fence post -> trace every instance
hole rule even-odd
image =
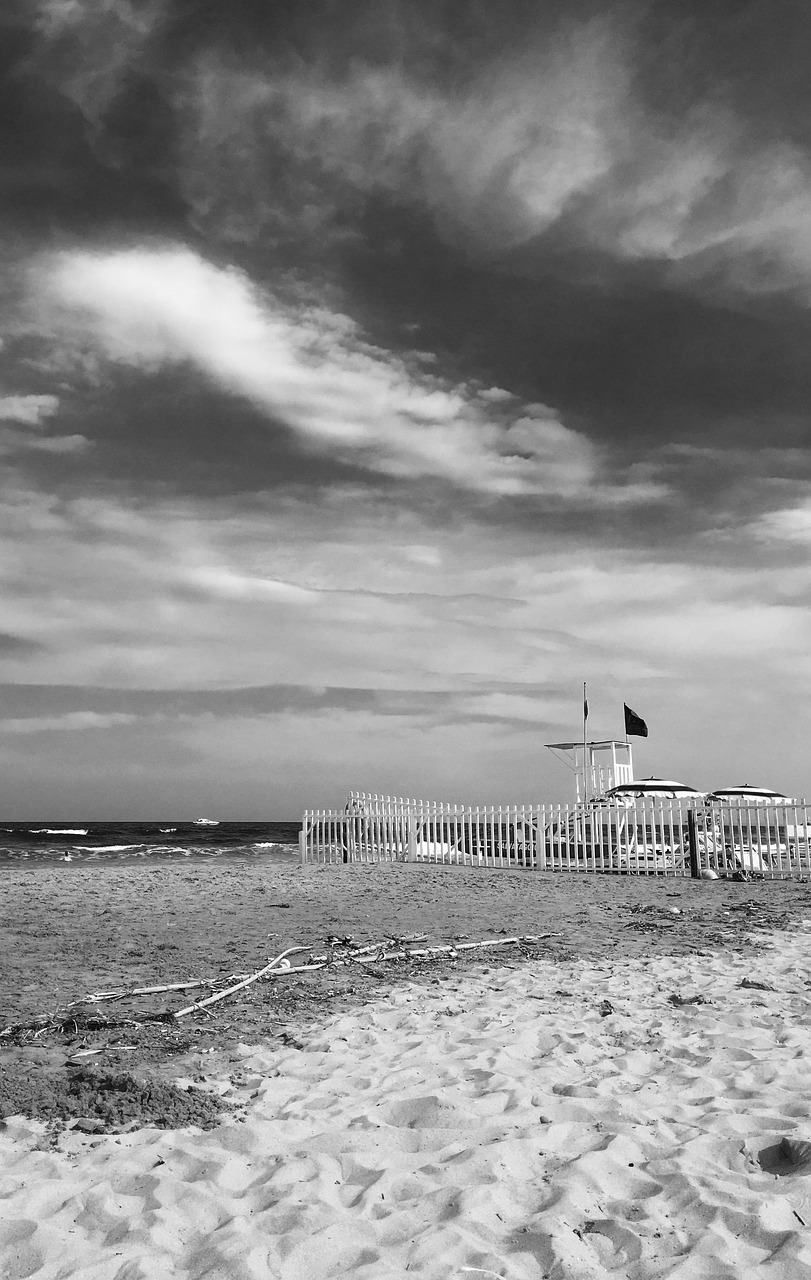
[[[417,862],[417,838],[417,828],[416,815],[413,808],[408,810],[408,862]]]
[[[301,864],[302,866],[306,864],[307,840],[304,823],[299,833],[299,852]]]
[[[698,843],[696,820],[694,809],[689,809],[687,816],[687,821],[688,839],[690,863],[690,872],[692,878],[700,878],[700,873]]]

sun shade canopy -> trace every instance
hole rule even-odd
[[[671,798],[685,796],[693,796],[700,797],[704,794],[689,786],[677,781],[652,777],[621,784],[607,790],[604,798],[609,799],[615,798],[620,799],[643,798],[649,797],[658,798]]]
[[[744,802],[770,804],[780,804],[793,803],[792,799],[769,788],[753,786],[749,783],[740,785],[717,789],[709,794],[709,799],[730,803]]]

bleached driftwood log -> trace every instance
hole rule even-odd
[[[310,950],[307,946],[298,945],[288,948],[260,969],[246,978],[232,986],[211,996],[205,1000],[197,1002],[173,1014],[173,1018],[176,1020],[188,1014],[208,1007],[222,1000],[253,983],[276,967],[289,955],[295,952]]]

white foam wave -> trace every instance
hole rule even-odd
[[[84,836],[88,834],[87,829],[57,829],[45,828],[43,829],[29,829],[29,834],[71,835],[80,835]]]
[[[164,834],[173,833],[177,831],[177,827],[170,827],[168,828],[159,828],[160,833]]]
[[[97,846],[75,846],[76,850],[95,852],[105,852],[122,851],[130,849],[143,848],[143,844],[128,844]]]

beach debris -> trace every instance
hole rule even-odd
[[[699,993],[688,996],[684,996],[679,993],[671,993],[668,998],[670,1003],[677,1007],[687,1005],[704,1004],[709,1003],[705,996]]]
[[[337,939],[342,949],[337,955],[333,949],[329,954],[313,955],[311,946],[301,945],[292,946],[251,974],[243,973],[134,988],[120,988],[87,995],[54,1013],[41,1015],[29,1022],[0,1026],[0,1043],[29,1043],[49,1032],[75,1037],[86,1032],[140,1027],[147,1023],[173,1022],[193,1012],[202,1011],[258,981],[323,969],[333,969],[353,964],[373,965],[384,961],[457,959],[460,952],[513,945],[531,947],[555,936],[551,933],[536,935],[522,935],[427,947],[412,947],[409,942],[425,940],[426,935],[417,934],[386,938],[360,946],[353,938]],[[110,1019],[96,1012],[93,1006],[101,1002],[186,990],[195,988],[215,989],[213,994],[178,1011],[167,1010],[138,1012],[137,1017]],[[306,964],[290,965],[288,955],[311,952]],[[104,1046],[111,1050],[119,1046]]]
[[[714,880],[718,880],[719,876],[717,872],[711,868],[706,868],[700,871],[700,879],[709,881]]]
[[[776,991],[775,987],[768,983],[761,982],[750,978],[744,978],[741,982],[737,984],[739,988],[763,990],[768,991]]]
[[[133,996],[140,996],[194,988],[204,986],[210,987],[217,984],[218,979],[209,978],[138,988],[123,988],[100,992],[85,996],[82,1002],[89,1004],[105,1001],[122,999]],[[242,977],[247,975],[238,975]]]
[[[279,1033],[279,1040],[286,1046],[300,1051],[304,1049],[304,1043],[297,1037],[286,1031]]]
[[[173,1016],[175,1020],[209,1006],[222,1000],[253,983],[280,965],[288,955],[310,949],[305,946],[297,945],[287,949],[254,973],[230,987],[213,995],[202,1001],[195,1003],[175,1012]]]
[[[601,1002],[598,1008],[599,1013],[603,1017],[609,1016],[615,1012],[614,1006],[606,999]]]

